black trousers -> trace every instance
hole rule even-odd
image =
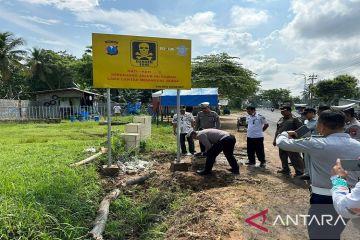
[[[308,214],[309,215],[308,220],[308,232],[310,240],[324,239],[328,240],[333,239],[340,239],[341,233],[345,229],[346,225],[341,219],[338,220],[339,215],[337,213],[333,205],[333,201],[331,196],[320,195],[312,193],[310,200],[310,208]],[[333,220],[328,224],[326,220],[330,218],[330,215]],[[348,219],[343,219],[347,224]],[[324,219],[322,222],[322,217]]]
[[[223,151],[224,154],[229,164],[232,168],[234,170],[238,170],[239,166],[233,154],[234,148],[236,142],[236,138],[232,135],[229,136],[221,140],[215,144],[208,150],[207,155],[205,167],[205,171],[211,172],[213,166],[215,162],[217,156]]]
[[[205,145],[204,145],[200,142],[199,141],[200,148],[200,152],[203,153],[204,153],[206,149]],[[199,131],[204,130],[203,128],[199,128]]]
[[[258,159],[261,163],[265,163],[264,141],[264,138],[249,138],[248,136],[247,141],[247,153],[250,165],[251,164],[255,164],[256,163],[255,156],[255,152]]]
[[[288,161],[289,158],[295,170],[296,174],[300,175],[304,173],[304,162],[299,152],[293,152],[285,151],[279,148],[279,156],[281,160],[282,165],[282,169],[285,171],[290,172],[289,164]]]
[[[203,145],[200,141],[199,143],[200,147],[200,151],[203,153],[204,153],[206,149],[205,145]]]
[[[186,154],[187,152],[185,141],[185,138],[188,142],[189,148],[189,152],[193,154],[195,151],[194,141],[193,138],[186,137],[187,134],[185,133],[181,133],[180,136],[180,142],[181,150],[183,154]]]

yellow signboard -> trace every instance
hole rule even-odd
[[[93,33],[92,38],[93,60],[93,84],[94,88],[117,88],[140,89],[191,89],[191,40],[131,36]]]

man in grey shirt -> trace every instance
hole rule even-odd
[[[236,141],[236,138],[232,135],[225,131],[220,130],[216,129],[207,129],[199,131],[193,131],[189,133],[189,137],[199,140],[200,143],[204,145],[205,149],[206,159],[205,167],[203,170],[199,170],[196,172],[200,175],[206,175],[211,174],[213,165],[214,165],[217,156],[222,152],[223,152],[231,168],[229,171],[235,174],[239,174],[239,166],[233,154],[234,149]]]
[[[209,102],[204,102],[200,104],[201,111],[197,113],[195,125],[195,130],[212,129],[210,128],[219,129],[220,127],[220,120],[218,115],[216,112],[211,110],[209,106]],[[204,146],[200,143],[200,146],[201,152],[204,152],[205,150]]]
[[[204,102],[200,104],[201,111],[197,113],[195,129],[198,130],[200,130],[212,128],[219,129],[220,127],[220,120],[218,114],[214,111],[211,110],[209,106],[209,102]]]
[[[317,121],[315,117],[316,115],[316,110],[313,108],[305,108],[303,114],[305,118],[305,120],[304,122],[310,131],[309,133],[305,135],[305,137],[318,134],[317,133],[316,127],[317,125]],[[310,180],[309,168],[310,164],[310,156],[308,153],[304,153],[304,163],[305,167],[304,169],[304,173],[301,177],[302,180]]]
[[[353,107],[349,108],[342,111],[345,113],[346,122],[345,127],[345,132],[349,134],[352,138],[358,140],[356,141],[360,141],[360,125],[359,121],[355,118],[355,111]]]
[[[326,110],[319,117],[317,126],[318,132],[324,137],[313,137],[302,139],[292,139],[291,137],[296,135],[295,131],[283,132],[277,137],[276,142],[278,147],[287,151],[302,152],[306,153],[310,155],[310,176],[312,181],[311,190],[310,206],[309,213],[310,217],[315,216],[319,219],[324,215],[331,215],[334,222],[338,217],[333,205],[333,201],[331,195],[331,191],[330,172],[337,159],[357,159],[360,155],[360,142],[353,139],[346,133],[344,133],[345,118],[344,113]],[[338,221],[336,225],[332,222],[323,224],[320,227],[315,221],[311,221],[308,225],[308,231],[310,239],[340,239],[341,233],[345,227],[342,221]],[[350,172],[348,176],[348,182],[351,188],[354,187],[360,176],[360,172]]]

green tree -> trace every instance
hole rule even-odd
[[[14,98],[14,90],[13,88],[14,82],[12,78],[12,74],[14,73],[14,70],[22,67],[22,64],[20,62],[23,58],[27,52],[17,49],[21,46],[25,44],[24,40],[21,38],[15,38],[13,34],[9,32],[0,32],[0,73],[1,87],[6,89],[5,94],[1,97],[8,98]]]
[[[313,88],[316,98],[326,103],[330,104],[335,103],[341,98],[352,98],[357,96],[359,92],[359,88],[357,86],[358,82],[358,78],[348,75],[339,75],[333,79],[320,81],[316,84]]]
[[[245,68],[238,62],[236,57],[232,57],[225,53],[221,53],[219,54],[215,54],[196,57],[193,61],[192,66],[192,79],[194,87],[217,87],[221,96],[228,98],[239,105],[244,100],[255,94],[259,88],[260,82],[255,79],[255,74],[251,71]]]
[[[79,85],[81,89],[88,89],[92,88],[93,79],[92,70],[92,61],[93,63],[92,55],[92,51],[91,46],[87,46],[89,47],[86,47],[85,51],[81,58],[73,62],[71,67],[74,71],[74,81]]]
[[[30,56],[27,60],[27,64],[29,69],[29,84],[31,91],[37,91],[57,89],[62,88],[75,87],[74,80],[74,71],[72,67],[76,59],[75,57],[66,53],[65,51],[61,52],[55,52],[51,50],[47,50],[43,49],[33,48],[31,52]]]
[[[42,89],[46,87],[48,89],[53,89],[52,85],[50,84],[50,80],[48,76],[53,73],[52,67],[52,63],[50,62],[50,58],[49,53],[47,50],[38,48],[33,48],[30,53],[28,60],[30,83],[32,89],[37,90]]]
[[[272,106],[273,106],[276,108],[278,108],[280,104],[289,103],[293,102],[292,101],[292,99],[290,95],[290,90],[280,88],[278,89],[273,89],[265,90],[261,91],[262,100],[263,99],[271,102]]]
[[[294,103],[302,103],[301,97],[299,96],[294,96],[296,97],[291,97],[291,102]]]

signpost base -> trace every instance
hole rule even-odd
[[[112,177],[118,175],[120,169],[119,168],[117,165],[113,165],[107,166],[109,165],[103,165],[101,171],[103,174],[103,175],[107,176],[111,176]]]
[[[172,172],[179,171],[185,171],[185,172],[189,170],[189,168],[191,165],[192,164],[188,162],[178,161],[180,162],[175,161],[171,163],[170,169]]]

